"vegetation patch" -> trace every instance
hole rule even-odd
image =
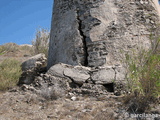
[[[46,56],[47,58],[48,54],[49,41],[49,37],[50,33],[47,29],[42,28],[41,28],[37,29],[37,30],[35,39],[32,40],[33,50],[34,50],[34,54],[44,53]]]
[[[18,51],[18,45],[14,43],[7,43],[3,45],[0,45],[0,55],[5,53],[8,52],[14,52]]]
[[[124,101],[129,104],[130,104],[129,111],[131,111],[134,113],[142,113],[149,109],[149,105],[150,103],[154,103],[155,104],[158,99],[156,99],[160,97],[160,52],[159,45],[160,39],[158,39],[154,48],[155,49],[153,49],[149,51],[144,50],[140,50],[138,54],[131,54],[133,55],[126,54],[126,61],[128,72],[128,86],[131,93],[131,94],[126,97],[127,100]]]
[[[14,59],[5,59],[4,61],[0,63],[0,91],[3,91],[8,89],[11,88],[16,85],[22,72],[21,71],[21,65],[20,67],[21,63],[20,62]]]

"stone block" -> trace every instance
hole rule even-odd
[[[57,64],[53,66],[48,70],[47,74],[54,76],[61,77],[69,78],[70,79],[74,82],[78,84],[81,84],[86,83],[84,82],[90,78],[89,72],[89,68],[81,66],[73,66],[61,63],[60,63],[58,64]]]
[[[112,68],[107,68],[105,69],[101,69],[97,71],[92,73],[91,78],[96,84],[106,84],[113,83],[115,80],[115,70]]]

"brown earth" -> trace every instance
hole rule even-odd
[[[0,120],[106,120],[123,119],[123,118],[125,114],[120,115],[119,112],[119,107],[123,105],[121,104],[123,103],[119,102],[121,97],[105,96],[98,97],[96,98],[87,96],[85,97],[77,96],[75,101],[71,100],[68,96],[68,98],[61,98],[57,100],[47,100],[37,95],[32,93],[19,90],[11,90],[13,91],[9,91],[0,94]]]

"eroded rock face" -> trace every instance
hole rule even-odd
[[[122,54],[134,50],[138,51],[143,48],[148,50],[151,46],[149,34],[153,34],[157,27],[156,25],[159,20],[157,11],[156,6],[153,2],[147,0],[143,1],[132,0],[128,1],[124,0],[88,0],[90,1],[82,0],[54,0],[54,6],[52,22],[51,37],[50,42],[48,62],[48,69],[53,65],[60,62],[72,65],[80,65],[92,67],[105,66],[112,66],[121,64]]]

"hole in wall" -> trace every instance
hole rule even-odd
[[[72,88],[78,88],[82,87],[83,84],[81,85],[74,82],[70,82],[72,83],[69,83],[69,86]]]
[[[114,83],[107,83],[109,84],[105,84],[103,85],[108,92],[114,92]]]

